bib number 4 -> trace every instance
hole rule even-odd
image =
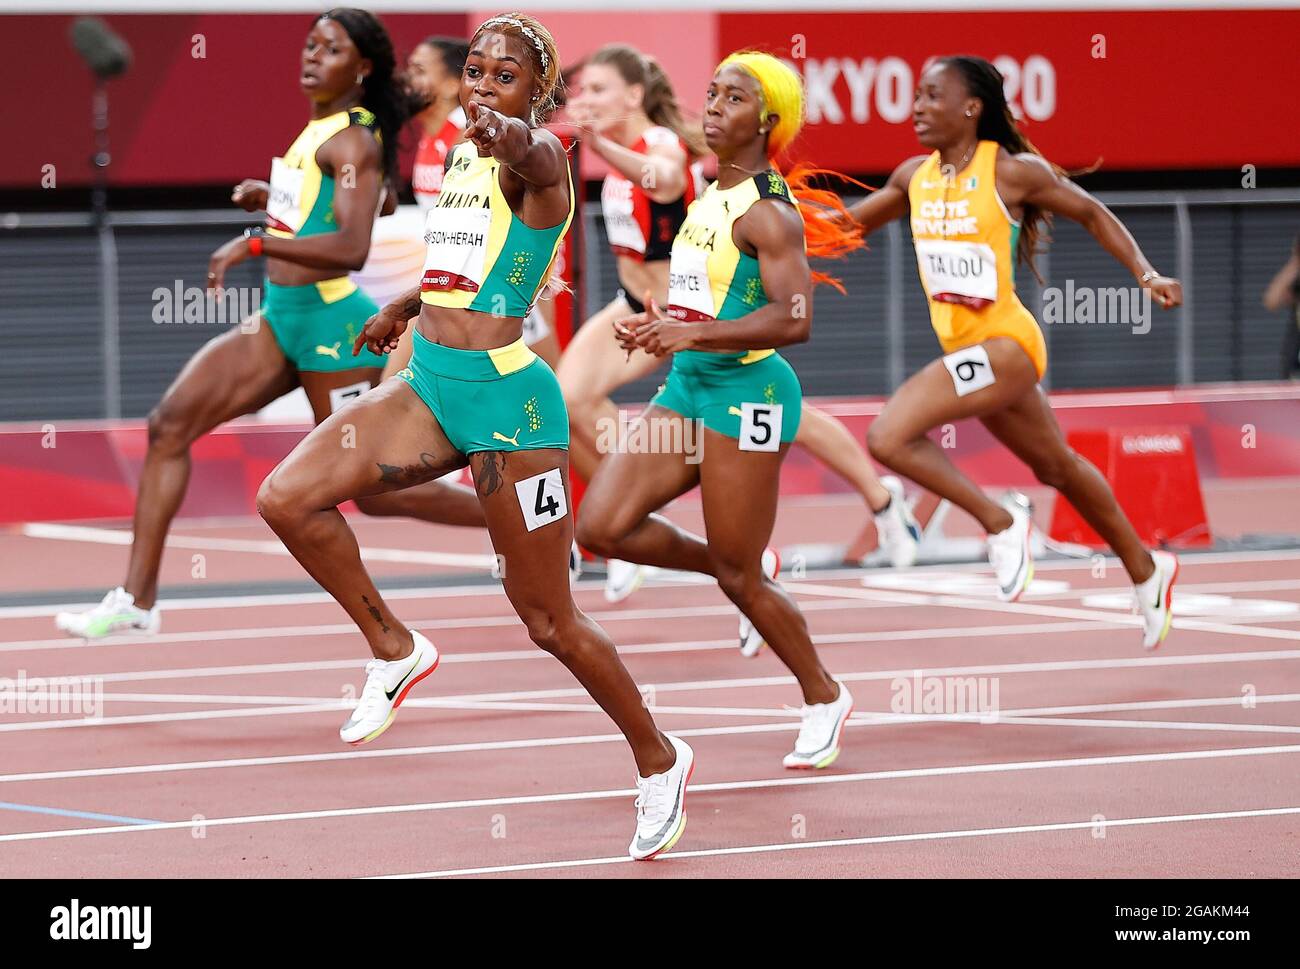
[[[567,513],[567,503],[562,475],[558,467],[545,472],[517,481],[515,487],[527,530],[531,531],[565,517]]]
[[[774,452],[779,450],[781,439],[782,416],[783,404],[769,404],[742,403],[740,410],[741,422],[738,446],[740,450],[753,451]]]

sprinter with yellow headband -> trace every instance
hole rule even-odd
[[[815,652],[802,614],[773,578],[778,566],[774,552],[764,550],[774,525],[781,463],[798,428],[803,397],[796,374],[774,348],[803,342],[810,337],[813,283],[830,279],[809,269],[808,255],[839,256],[861,245],[860,238],[829,219],[804,216],[800,199],[838,207],[836,195],[809,190],[799,169],[787,181],[775,164],[801,128],[803,95],[800,78],[776,57],[746,51],[724,59],[708,86],[703,123],[706,142],[718,159],[718,179],[691,206],[672,246],[667,313],[652,301],[645,312],[613,323],[620,345],[674,358],[667,380],[641,417],[653,427],[671,427],[667,440],[688,441],[702,425],[702,454],[646,453],[646,448],[612,454],[600,465],[586,493],[579,528],[579,544],[607,557],[711,575],[796,677],[804,697],[801,730],[786,767],[825,768],[838,757],[840,735],[853,705],[849,691],[826,671]],[[701,488],[707,539],[691,534],[653,512],[698,484]]]
[[[574,196],[568,158],[559,140],[543,127],[560,81],[558,53],[548,30],[531,16],[508,14],[485,21],[474,35],[461,78],[460,100],[469,120],[464,141],[453,150],[439,197],[426,222],[427,255],[422,283],[369,321],[353,350],[393,351],[410,320],[417,319],[410,367],[321,424],[262,484],[258,509],[303,566],[348,612],[366,637],[374,656],[356,709],[339,733],[345,743],[367,743],[387,730],[410,687],[433,671],[439,661],[436,646],[396,618],[362,565],[355,537],[336,507],[345,500],[400,490],[469,464],[501,569],[504,590],[535,643],[563,662],[619,727],[633,749],[638,771],[637,827],[629,851],[634,858],[650,858],[674,845],[684,829],[683,798],[693,762],[691,747],[659,731],[608,636],[575,606],[569,585],[568,562],[573,532],[568,484],[568,418],[556,376],[522,341],[522,322],[552,270],[557,247],[573,216]]]
[[[1015,294],[1014,273],[1017,261],[1032,267],[1036,243],[1046,219],[1055,213],[1077,221],[1167,310],[1182,303],[1181,283],[1156,271],[1123,224],[1104,206],[1039,155],[1019,129],[1006,102],[1001,74],[988,61],[968,55],[938,58],[921,76],[914,100],[914,126],[919,141],[929,152],[901,163],[884,187],[849,209],[866,233],[909,214],[920,275],[929,301],[931,320],[945,355],[907,379],[869,428],[868,443],[874,458],[969,512],[987,530],[989,554],[1002,600],[1015,601],[1032,581],[1031,520],[1023,501],[999,505],[956,468],[927,432],[948,422],[974,417],[1074,506],[1120,558],[1135,585],[1137,602],[1144,618],[1144,648],[1156,648],[1168,632],[1178,562],[1171,553],[1146,549],[1098,469],[1068,447],[1039,383],[1047,367],[1046,345],[1036,320]]]

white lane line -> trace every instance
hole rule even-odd
[[[985,675],[1108,669],[1139,669],[1153,667],[1270,662],[1300,658],[1300,649],[1240,653],[1173,655],[1090,660],[1076,660],[921,669],[921,675],[936,676]],[[96,720],[77,719],[34,723],[0,724],[0,731],[14,731],[164,722],[176,720],[220,719],[338,710],[338,700],[326,705],[207,711],[100,718]],[[333,661],[320,663],[268,664],[187,670],[167,670],[96,675],[105,682],[117,682],[281,672],[356,667],[352,661]],[[588,695],[581,687],[477,694],[462,694],[430,699],[407,699],[406,705],[415,707],[445,705],[453,701],[494,702],[569,699],[587,700]],[[642,688],[662,693],[789,685],[795,682],[791,675],[779,676],[641,684]],[[838,678],[848,681],[911,679],[918,671],[914,669],[836,673]]]
[[[692,785],[692,794],[789,787],[801,787],[897,779],[1046,770],[1051,769],[1125,765],[1300,753],[1300,745],[1273,746],[1164,752],[1033,761],[974,764],[842,774],[774,778]],[[304,820],[385,815],[528,804],[567,803],[632,797],[636,792],[628,789],[614,789],[401,804],[209,818],[202,822],[206,828]],[[192,829],[193,819],[177,821],[146,824],[9,833],[0,835],[0,843],[156,831]]]
[[[1102,822],[1082,821],[1033,824],[979,829],[961,829],[815,841],[798,841],[722,848],[674,851],[661,857],[655,864],[685,859],[874,845],[894,843],[960,839],[1105,828],[1113,828],[1259,817],[1274,817],[1300,814],[1300,805],[1276,808],[1108,819]],[[624,855],[593,858],[371,876],[375,879],[400,879],[437,878],[564,869],[635,862]]]
[[[0,643],[0,652],[17,652],[92,648],[97,651],[112,647],[168,645],[178,643],[221,643],[241,640],[341,636],[361,637],[357,626],[351,622],[309,625],[263,626],[189,631],[148,635],[107,637],[89,644],[82,640],[66,636],[54,638]],[[735,607],[729,604],[593,611],[587,612],[588,617],[602,624],[624,621],[667,620],[736,615]],[[510,614],[406,620],[406,624],[422,631],[505,628],[523,628],[517,615]],[[803,611],[850,611],[863,608],[862,604],[845,600],[808,602]],[[891,608],[891,604],[882,604],[881,608]]]
[[[898,592],[872,588],[852,588],[800,582],[789,586],[789,591],[806,594],[925,606],[941,606],[961,609],[1103,622],[1114,625],[1142,626],[1142,617],[1099,610],[1054,606],[1027,601],[1012,603],[956,595]],[[1249,627],[1192,618],[1174,618],[1174,629],[1191,629],[1240,636],[1300,641],[1300,631],[1262,627]]]
[[[422,564],[490,571],[496,562],[493,556],[484,554],[467,554],[386,548],[362,547],[360,551],[362,560]],[[125,546],[133,544],[133,534],[130,530],[110,529],[41,522],[24,524],[20,530],[26,537]],[[165,547],[209,551],[247,552],[283,557],[292,557],[286,547],[278,540],[260,540],[168,535]]]
[[[255,608],[266,606],[330,604],[334,599],[325,592],[304,592],[289,594],[252,594],[210,597],[191,597],[161,600],[160,604],[165,611],[217,609]],[[1275,550],[1258,552],[1216,552],[1185,555],[1182,559],[1183,568],[1192,569],[1199,565],[1246,563],[1281,563],[1300,560],[1300,550]],[[383,594],[387,600],[457,598],[469,596],[499,596],[503,593],[498,585],[473,584],[424,588],[389,590]],[[48,605],[0,607],[0,621],[7,619],[53,617],[57,612],[89,607],[95,603],[83,601]],[[858,580],[864,575],[900,574],[900,570],[889,568],[843,568],[816,572],[817,581]],[[906,572],[923,576],[928,572],[989,572],[986,563],[944,563],[931,566],[916,566]],[[1091,569],[1091,560],[1047,560],[1035,563],[1036,572],[1078,571]],[[684,578],[665,573],[647,580],[642,589],[647,592],[664,591],[679,585]],[[604,581],[597,579],[579,581],[578,588],[584,590],[601,588]],[[1118,560],[1113,556],[1105,556],[1107,568],[1120,568]],[[782,580],[788,586],[801,581],[783,575]]]
[[[40,780],[51,780],[196,770],[236,768],[468,752],[624,742],[621,733],[507,740],[368,750],[179,762],[19,773],[0,775],[0,783]],[[1008,710],[1008,715],[1046,717],[1059,714],[1232,706],[1241,704],[1241,697],[1195,698]],[[739,726],[674,729],[675,734],[683,736],[720,736],[743,733],[793,730],[796,725],[792,722],[794,711],[790,711],[791,721]],[[1261,704],[1300,702],[1300,694],[1257,695],[1252,701]],[[872,722],[855,715],[850,721],[851,726],[868,725]],[[770,715],[782,715],[787,711],[773,709],[764,711]],[[295,698],[304,702],[314,702],[317,698]]]

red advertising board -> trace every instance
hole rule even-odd
[[[1296,39],[1300,36],[1300,10],[1145,11],[720,14],[718,31],[719,57],[739,48],[758,47],[788,58],[805,76],[808,122],[799,149],[818,163],[848,172],[884,172],[920,150],[910,125],[914,86],[929,58],[945,54],[974,54],[992,60],[1003,72],[1010,102],[1026,124],[1026,133],[1045,154],[1066,168],[1082,168],[1102,159],[1104,169],[1300,166],[1300,115],[1295,106]]]

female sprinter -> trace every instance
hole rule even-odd
[[[708,87],[703,124],[705,139],[718,158],[718,178],[693,205],[673,243],[667,317],[652,300],[645,313],[613,322],[621,345],[654,355],[673,354],[672,369],[641,420],[677,423],[696,419],[704,424],[702,460],[694,464],[673,453],[614,453],[602,462],[586,492],[579,529],[580,544],[608,557],[711,575],[797,678],[804,696],[801,728],[793,751],[783,761],[788,768],[825,768],[838,757],[841,732],[853,705],[849,691],[822,667],[799,609],[764,570],[760,560],[774,524],[781,463],[800,423],[802,393],[795,372],[771,347],[801,343],[810,337],[813,278],[806,255],[841,255],[862,242],[827,218],[803,218],[795,196],[772,162],[800,131],[803,90],[797,74],[769,54],[742,51],[723,60]],[[686,532],[653,512],[698,484],[701,488],[707,540]],[[795,177],[797,196],[835,202],[831,193],[807,191]]]
[[[373,656],[358,706],[339,734],[353,744],[370,741],[387,729],[408,690],[437,666],[438,652],[428,639],[404,626],[384,602],[360,561],[356,540],[336,505],[353,497],[390,492],[470,464],[494,546],[503,563],[503,588],[534,642],[561,660],[621,729],[633,750],[639,772],[638,821],[629,853],[643,859],[671,847],[685,824],[681,806],[694,757],[688,744],[659,732],[607,635],[573,603],[566,572],[572,533],[567,484],[568,417],[555,375],[521,340],[522,319],[552,270],[557,249],[574,213],[574,197],[566,154],[556,136],[537,126],[548,116],[559,77],[558,56],[550,35],[539,22],[519,13],[486,20],[472,39],[460,92],[467,115],[466,141],[452,150],[440,196],[428,222],[426,271],[421,285],[371,319],[360,338],[374,351],[394,348],[409,319],[418,317],[410,367],[321,424],[265,480],[259,492],[259,510],[299,562],[348,612],[368,640]],[[355,448],[339,446],[347,425]]]
[[[1068,447],[1038,382],[1046,369],[1046,347],[1037,322],[1016,296],[1013,274],[1015,257],[1031,265],[1042,222],[1055,212],[1081,223],[1167,309],[1182,301],[1180,282],[1157,273],[1126,229],[1109,210],[1042,158],[1017,128],[1004,96],[1002,75],[987,61],[958,55],[937,60],[922,74],[914,102],[914,126],[920,143],[933,151],[900,164],[884,187],[849,209],[867,233],[910,212],[920,274],[929,299],[932,322],[946,356],[928,365],[901,386],[868,430],[869,449],[877,460],[971,513],[989,533],[989,554],[1003,601],[1017,600],[1031,580],[1030,517],[1021,505],[1000,506],[954,466],[926,432],[947,422],[975,416],[1043,481],[1066,498],[1118,554],[1133,582],[1144,621],[1144,647],[1153,649],[1166,637],[1171,619],[1171,592],[1179,567],[1172,553],[1146,550],[1097,468]]]
[[[166,535],[188,485],[191,443],[218,425],[257,410],[300,385],[306,390],[317,424],[341,403],[369,388],[380,376],[383,358],[369,351],[354,359],[349,347],[377,306],[346,274],[365,263],[385,175],[395,171],[398,133],[409,114],[409,99],[395,74],[392,44],[382,24],[366,11],[340,7],[323,13],[312,25],[301,55],[300,87],[311,105],[311,119],[284,156],[272,161],[271,183],[247,180],[236,187],[231,199],[249,212],[267,209],[267,229],[253,229],[220,247],[210,258],[208,287],[219,290],[230,266],[265,254],[267,279],[260,314],[208,342],[187,364],[148,418],[148,449],[140,477],[134,520],[134,538],[125,582],[88,612],[59,614],[55,622],[71,634],[94,640],[118,632],[157,633],[161,618],[156,602],[159,569]],[[335,184],[340,170],[353,177]]]
[[[615,44],[599,49],[582,67],[579,95],[569,106],[584,143],[611,166],[602,186],[602,211],[608,240],[615,255],[620,288],[614,300],[577,330],[561,359],[557,373],[571,417],[573,465],[589,481],[601,459],[597,444],[600,426],[617,426],[618,412],[609,395],[616,389],[653,372],[664,361],[637,348],[628,354],[609,337],[611,321],[646,310],[642,299],[649,292],[662,304],[666,297],[671,246],[688,208],[703,188],[701,158],[708,148],[698,131],[684,121],[670,81],[656,60],[627,45]],[[895,478],[882,485],[858,442],[839,421],[805,404],[796,441],[852,484],[876,514],[879,534],[895,566],[912,565],[920,535]],[[607,562],[606,600],[619,602],[635,591],[642,579],[641,566],[616,559]],[[751,656],[762,644],[752,630],[742,624],[742,646]]]

